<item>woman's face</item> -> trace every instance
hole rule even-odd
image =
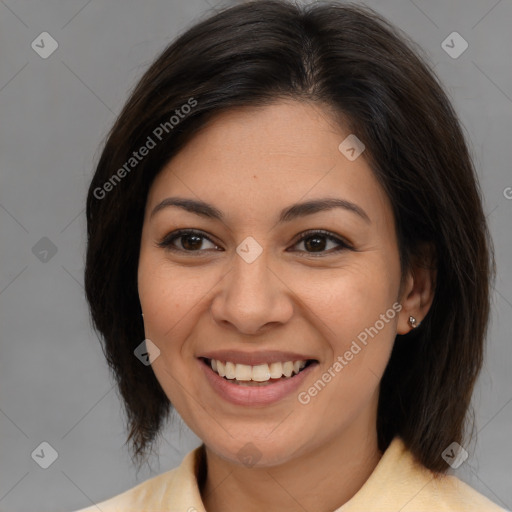
[[[189,143],[156,177],[148,196],[141,242],[138,283],[146,336],[158,349],[148,343],[155,375],[178,413],[210,450],[225,459],[240,463],[278,464],[325,447],[337,439],[356,441],[375,435],[378,386],[388,360],[399,324],[404,326],[406,311],[399,312],[400,264],[391,205],[366,162],[350,138],[339,150],[340,145],[351,133],[341,130],[320,106],[290,101],[256,109],[244,109],[221,114]],[[302,208],[295,205],[329,199],[346,202],[350,207]],[[208,203],[196,213],[164,201],[170,198]],[[310,233],[301,242],[300,237],[310,230],[324,230],[327,234]],[[174,236],[178,230],[195,230],[193,234]],[[286,377],[287,372],[300,369],[305,366],[296,376]],[[210,358],[218,361],[216,373],[211,367]],[[220,376],[223,366],[228,378]]]

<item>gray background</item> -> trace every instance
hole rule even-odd
[[[178,465],[185,454],[200,442],[177,418],[174,427],[167,429],[160,446],[160,458],[137,474],[123,445],[125,438],[122,409],[98,341],[90,326],[83,288],[86,191],[105,136],[131,89],[155,56],[180,32],[221,5],[213,0],[164,1],[78,0],[0,0],[0,343],[0,511],[71,511],[111,497],[154,475]],[[447,1],[435,0],[374,0],[366,2],[406,32],[424,49],[452,99],[469,138],[485,197],[485,208],[494,238],[499,272],[493,298],[492,318],[486,363],[474,397],[479,442],[466,448],[471,456],[453,473],[501,505],[512,510],[512,449],[510,439],[512,420],[511,344],[512,290],[511,257],[512,175],[510,165],[510,146],[512,130],[512,78],[510,53],[512,46],[512,4],[510,0]],[[444,40],[455,30],[470,44],[463,54],[454,59],[441,47]],[[58,42],[58,49],[44,60],[30,45],[45,30]],[[30,455],[45,440],[57,451],[58,459],[45,470]]]

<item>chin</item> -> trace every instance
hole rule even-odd
[[[205,446],[219,457],[232,463],[248,468],[267,468],[287,463],[300,455],[303,451],[301,441],[288,435],[285,439],[272,439],[269,437],[265,438],[261,436],[261,430],[255,429],[260,436],[255,435],[252,437],[250,429],[245,431],[245,435],[232,438],[228,436],[224,441],[204,439]]]

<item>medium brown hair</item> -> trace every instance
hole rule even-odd
[[[426,468],[443,473],[448,467],[440,455],[453,440],[463,445],[467,415],[476,378],[481,368],[490,306],[490,288],[495,272],[494,257],[476,174],[458,119],[434,72],[414,44],[373,10],[354,5],[319,2],[301,7],[284,1],[261,0],[225,9],[189,28],[160,54],[137,84],[109,134],[90,186],[87,199],[87,244],[85,287],[93,325],[104,341],[104,353],[116,379],[125,407],[129,428],[128,439],[134,460],[143,461],[173,408],[151,369],[134,357],[134,349],[144,340],[144,333],[137,287],[138,259],[146,198],[155,176],[200,129],[217,114],[239,106],[270,105],[280,99],[293,99],[323,105],[340,115],[366,147],[364,156],[392,202],[403,276],[427,245],[434,248],[436,276],[434,302],[420,326],[406,336],[397,336],[380,388],[377,429],[380,449],[385,450],[394,436],[398,436]],[[160,126],[161,139],[132,169],[125,164]],[[170,116],[180,114],[178,122],[169,122]],[[195,108],[181,109],[192,100]]]

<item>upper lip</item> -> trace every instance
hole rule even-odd
[[[218,350],[206,352],[197,357],[209,359],[215,359],[224,362],[228,361],[237,364],[243,364],[253,366],[268,363],[292,361],[299,361],[316,360],[316,359],[308,355],[290,352],[276,351],[245,352],[233,350]]]

